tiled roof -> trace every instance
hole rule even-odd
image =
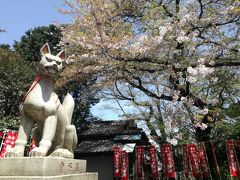
[[[75,151],[75,155],[88,154],[108,153],[113,151],[113,147],[116,146],[122,147],[127,143],[131,143],[144,144],[148,143],[148,139],[146,135],[140,127],[139,129],[134,121],[127,121],[121,120],[123,121],[95,121],[83,123],[77,130],[78,138],[79,143]]]
[[[119,144],[121,143],[116,143],[111,140],[99,140],[97,141],[84,141],[80,142],[80,143],[77,147],[75,153],[81,153],[79,154],[86,153],[96,153],[107,152],[111,152],[113,151],[113,147],[116,146],[122,147],[123,145]]]
[[[84,123],[78,130],[78,136],[92,136],[105,135],[110,136],[108,135],[123,134],[132,134],[136,133],[143,132],[142,129],[138,128],[135,122],[133,121],[126,120],[122,120],[120,121],[95,121],[88,123]]]

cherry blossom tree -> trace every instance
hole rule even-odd
[[[90,0],[66,0],[65,3],[70,7],[62,12],[72,14],[74,18],[73,22],[62,29],[63,37],[61,44],[67,44],[72,56],[71,60],[74,64],[69,72],[69,77],[91,74],[98,77],[96,86],[102,89],[104,96],[118,100],[127,100],[137,109],[133,115],[125,113],[125,117],[145,120],[152,130],[160,129],[161,136],[166,141],[169,135],[174,131],[181,132],[185,128],[194,133],[199,141],[210,139],[212,129],[216,124],[226,122],[228,117],[222,117],[221,109],[229,107],[233,103],[239,102],[239,68],[240,64],[239,57],[239,28],[240,2],[236,0],[227,1],[197,0]],[[179,137],[179,133],[173,136]]]

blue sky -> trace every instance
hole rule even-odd
[[[1,0],[0,3],[1,10],[0,11],[0,29],[7,31],[0,33],[0,44],[8,44],[12,45],[16,39],[18,42],[22,36],[30,29],[34,29],[35,27],[42,26],[47,26],[53,23],[69,23],[72,21],[72,17],[68,15],[64,15],[58,12],[57,9],[65,7],[61,0]],[[112,120],[119,119],[118,115],[111,110],[107,110],[102,107],[109,103],[105,101],[100,101],[102,102],[98,104],[92,109],[92,113],[97,116],[105,120]],[[115,106],[113,102],[110,103]]]
[[[1,0],[0,3],[1,10],[0,11],[0,29],[6,30],[6,32],[0,34],[0,44],[4,43],[12,45],[15,40],[19,41],[21,36],[28,30],[39,26],[48,25],[56,22],[63,23],[67,23],[71,22],[71,16],[64,15],[58,12],[56,8],[64,7],[63,1],[59,0]]]

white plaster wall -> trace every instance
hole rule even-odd
[[[87,172],[98,172],[98,180],[113,180],[113,157],[111,156],[100,156],[96,157],[84,157],[85,160],[87,160]]]

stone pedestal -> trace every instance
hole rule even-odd
[[[97,173],[86,173],[86,160],[66,159],[62,158],[44,157],[40,158],[20,157],[22,158],[6,158],[0,159],[0,179],[17,180],[17,179],[22,180],[31,180],[29,179],[38,180],[46,179],[53,180],[97,180],[98,178]]]

